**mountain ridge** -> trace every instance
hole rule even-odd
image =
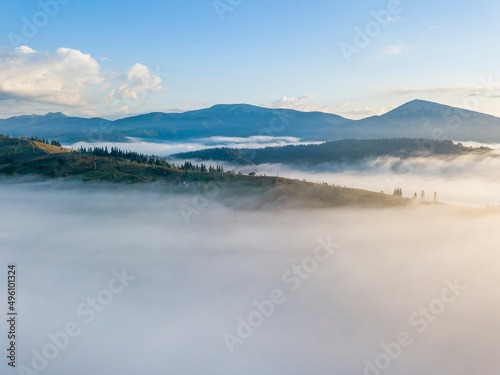
[[[351,139],[330,141],[319,144],[277,146],[256,149],[219,147],[173,154],[169,157],[175,160],[193,160],[197,162],[226,162],[239,165],[282,164],[287,165],[316,167],[325,163],[338,165],[344,163],[352,165],[363,160],[385,157],[393,157],[402,160],[415,157],[455,157],[463,155],[485,155],[493,150],[484,147],[476,148],[466,147],[461,144],[455,144],[449,140],[414,139],[400,138],[382,139],[358,140]]]
[[[39,118],[58,117],[88,119],[100,119],[106,121],[113,122],[131,118],[153,115],[165,115],[170,116],[192,114],[200,112],[209,111],[220,108],[227,108],[231,109],[238,108],[251,108],[257,110],[262,110],[278,112],[283,111],[299,113],[332,115],[340,117],[348,121],[359,121],[374,118],[378,118],[398,112],[403,109],[410,108],[415,109],[417,105],[426,105],[430,107],[441,108],[445,108],[477,114],[499,119],[500,117],[477,111],[470,110],[430,101],[419,99],[413,99],[381,115],[374,115],[356,120],[347,118],[334,113],[319,111],[301,111],[296,109],[286,108],[270,108],[243,103],[227,104],[222,103],[213,105],[205,108],[180,112],[166,112],[156,111],[137,114],[112,120],[97,116],[89,117],[69,116],[61,112],[48,112],[42,115],[35,114],[11,116],[4,119],[0,119],[0,121],[15,119],[30,118]],[[427,110],[430,108],[424,108]]]
[[[106,141],[127,142],[129,137],[140,138],[151,141],[184,141],[217,136],[234,137],[246,137],[259,135],[296,137],[303,140],[320,141],[355,138],[360,139],[404,137],[409,138],[445,138],[459,141],[500,142],[500,118],[495,116],[423,100],[414,99],[382,115],[353,120],[334,114],[316,111],[308,112],[282,108],[268,108],[245,104],[217,104],[208,108],[177,113],[153,112],[112,120],[96,117],[90,118],[72,117],[59,112],[53,112],[42,115],[32,115],[16,116],[0,120],[0,132],[17,136],[30,136],[35,134],[41,137],[57,139],[70,143],[80,141]]]

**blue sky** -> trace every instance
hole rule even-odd
[[[499,4],[493,0],[432,2],[427,0],[356,1],[228,0],[127,1],[63,0],[32,1],[0,0],[0,116],[58,111],[74,115],[116,117],[154,111],[179,111],[206,107],[219,103],[246,103],[265,106],[327,111],[351,118],[359,118],[382,113],[415,98],[425,99],[500,116],[497,97],[500,93]],[[357,50],[346,58],[341,46]],[[354,40],[360,29],[366,46]],[[383,15],[377,19],[372,12]]]

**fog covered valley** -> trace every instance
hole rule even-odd
[[[434,205],[379,209],[349,208],[314,210],[245,210],[227,208],[214,198],[186,223],[180,211],[180,204],[193,205],[193,196],[170,196],[153,186],[77,185],[59,180],[29,183],[8,179],[0,184],[1,259],[18,264],[21,293],[20,302],[20,364],[38,373],[64,374],[113,373],[133,374],[143,372],[146,365],[148,374],[198,374],[202,372],[225,374],[333,374],[375,374],[383,368],[383,374],[456,373],[493,373],[497,366],[495,358],[498,298],[492,287],[500,282],[497,268],[499,215],[495,211]]]
[[[427,155],[419,155],[402,157],[398,155],[384,155],[361,158],[350,162],[342,161],[325,162],[308,165],[293,163],[282,163],[262,162],[256,165],[244,165],[229,161],[196,158],[190,159],[193,163],[201,163],[224,166],[225,170],[248,174],[254,171],[257,175],[278,176],[293,179],[304,180],[316,183],[326,183],[339,186],[393,194],[395,189],[402,189],[404,197],[412,198],[416,192],[419,199],[423,190],[427,201],[432,201],[435,191],[441,203],[479,207],[500,207],[500,164],[499,145],[474,142],[462,142],[463,146],[475,148],[488,147],[491,152],[442,155],[431,152]],[[250,149],[296,145],[318,144],[303,141],[297,138],[269,137],[252,137],[246,138],[215,137],[186,143],[151,142],[133,139],[128,143],[101,142],[95,143],[80,142],[65,146],[76,149],[83,147],[118,148],[146,154],[153,154],[167,157],[174,154],[219,148]],[[432,140],[421,140],[423,150],[433,150]],[[178,165],[183,163],[186,159],[173,158],[169,160]]]
[[[0,375],[499,375],[500,286],[500,50],[494,47],[500,36],[498,1],[244,1],[240,0],[186,1],[0,1],[0,223]]]
[[[312,166],[264,163],[249,166],[210,160],[197,161],[222,166],[225,173],[183,171],[89,154],[50,152],[59,150],[33,141],[4,139],[5,146],[17,152],[1,157],[12,162],[12,171],[39,171],[5,176],[0,179],[0,253],[5,265],[16,263],[19,282],[19,372],[30,374],[142,373],[147,363],[147,374],[198,374],[202,372],[225,374],[394,374],[448,373],[465,374],[496,371],[496,339],[498,299],[491,287],[500,281],[496,267],[498,256],[496,229],[500,223],[497,150],[450,155],[384,155],[347,162],[322,163]],[[153,154],[158,147],[173,146],[137,142],[119,145]],[[92,144],[113,149],[117,144]],[[148,175],[166,178],[140,180]],[[186,160],[166,159],[179,165]]]

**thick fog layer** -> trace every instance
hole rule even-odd
[[[496,211],[446,208],[434,206],[379,210],[345,209],[314,211],[233,211],[210,199],[187,224],[179,211],[179,204],[193,205],[192,197],[167,196],[154,187],[124,188],[71,185],[59,183],[16,183],[3,181],[0,185],[0,257],[5,281],[7,264],[15,262],[18,268],[19,326],[18,360],[26,373],[61,375],[113,374],[184,375],[215,374],[329,375],[358,374],[416,375],[427,374],[497,374],[498,366],[500,286],[498,232],[500,217]],[[0,283],[0,295],[6,296],[5,283]]]
[[[326,182],[332,184],[392,194],[395,188],[401,188],[405,197],[412,197],[416,192],[419,198],[423,189],[427,199],[432,201],[435,191],[440,202],[472,206],[495,207],[500,206],[500,164],[499,145],[491,145],[465,141],[464,145],[476,147],[484,146],[496,149],[490,155],[474,155],[399,159],[395,157],[384,157],[363,160],[357,163],[325,164],[314,166],[298,166],[271,164],[252,166],[235,165],[218,161],[209,161],[209,163],[223,165],[228,170],[241,171],[245,173],[255,172],[259,174],[274,175],[315,182]],[[80,143],[70,146],[76,148],[81,146],[116,147],[137,152],[164,156],[180,152],[197,150],[209,147],[262,147],[303,143],[298,138],[284,137],[260,137],[240,138],[212,137],[190,143],[154,143],[135,140],[131,143]],[[174,160],[178,165],[185,160]]]
[[[244,166],[212,161],[207,163],[223,165],[226,170],[240,171],[245,174],[252,172],[269,176],[277,176],[319,183],[325,182],[336,185],[392,194],[395,188],[402,188],[404,197],[412,198],[415,193],[420,197],[422,189],[428,201],[432,200],[435,191],[440,202],[467,206],[500,207],[500,156],[494,152],[489,155],[437,157],[423,157],[402,159],[395,157],[385,157],[366,159],[356,163],[326,164],[314,166],[296,166],[281,164],[265,164],[250,166]],[[175,160],[174,163],[181,164],[182,160]]]

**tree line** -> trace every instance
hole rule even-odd
[[[109,157],[128,160],[140,164],[144,164],[176,169],[187,172],[215,173],[222,174],[224,173],[224,167],[218,165],[214,166],[201,163],[200,165],[187,161],[182,164],[177,166],[174,164],[167,161],[165,157],[154,155],[149,155],[127,150],[122,150],[117,147],[111,147],[109,150],[107,146],[103,147],[89,147],[87,148],[82,146],[77,150],[82,154],[104,157]]]
[[[25,140],[29,140],[38,142],[59,147],[63,147],[59,141],[46,139],[47,138],[39,138],[36,136],[32,137],[19,137],[19,139]],[[1,134],[0,132],[0,138],[5,138],[9,139],[14,138],[9,135],[7,134]],[[17,139],[18,139],[18,137],[14,137]]]

